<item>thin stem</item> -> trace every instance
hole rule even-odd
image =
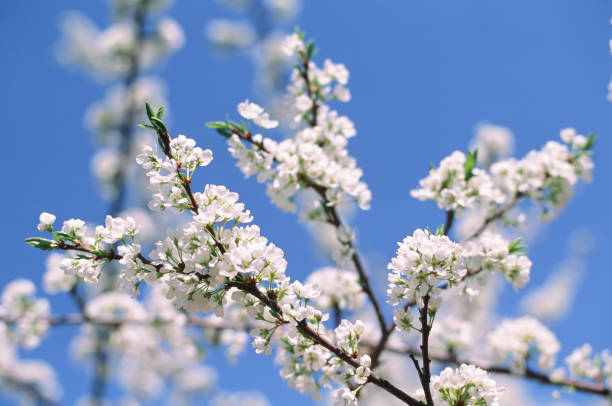
[[[446,219],[444,229],[444,235],[448,236],[453,224],[455,216],[455,211],[453,210],[448,210],[446,213]]]
[[[501,206],[485,219],[481,225],[463,240],[468,241],[477,237],[494,221],[501,218],[514,206],[518,203],[521,198],[526,196],[522,193],[518,191],[514,198],[505,204]]]
[[[423,307],[419,309],[420,314],[421,332],[421,343],[420,348],[421,348],[423,364],[422,371],[420,374],[421,381],[426,400],[428,406],[432,406],[434,405],[431,393],[430,384],[431,378],[430,365],[431,361],[429,357],[429,337],[431,328],[429,324],[428,315],[428,311],[429,295],[426,295],[423,299]]]

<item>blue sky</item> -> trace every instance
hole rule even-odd
[[[429,162],[436,162],[456,149],[465,150],[477,122],[484,120],[511,128],[516,135],[516,156],[558,137],[559,129],[572,125],[582,132],[598,134],[593,184],[580,186],[561,216],[543,228],[539,239],[528,248],[533,263],[532,283],[537,286],[561,260],[569,233],[578,228],[591,230],[596,239],[574,308],[566,318],[551,326],[563,343],[562,355],[589,340],[597,351],[612,346],[609,293],[612,280],[609,257],[612,216],[610,212],[612,161],[606,155],[612,151],[612,104],[605,100],[612,70],[610,50],[612,3],[606,0],[581,1],[555,0],[502,2],[486,0],[420,2],[308,1],[297,22],[320,47],[320,57],[344,63],[350,69],[351,102],[337,107],[354,121],[359,135],[350,141],[350,153],[357,158],[373,194],[372,211],[360,212],[354,221],[358,231],[358,247],[366,256],[374,286],[382,297],[387,282],[384,266],[394,254],[397,242],[418,227],[439,226],[445,216],[431,203],[419,203],[408,193],[426,173]],[[17,277],[28,277],[39,283],[44,267],[45,254],[27,247],[22,240],[34,233],[40,211],[54,212],[59,219],[75,217],[102,222],[107,204],[99,199],[89,172],[89,161],[96,148],[82,121],[86,106],[104,96],[105,86],[58,64],[52,49],[59,36],[59,17],[71,8],[82,11],[101,25],[109,20],[105,1],[21,1],[0,3],[0,67],[3,152],[1,163],[5,178],[0,221],[5,258],[0,276],[0,287]],[[173,131],[188,135],[215,152],[213,164],[199,173],[201,183],[221,183],[238,192],[267,237],[285,250],[291,276],[301,278],[325,263],[311,253],[314,246],[303,226],[293,216],[270,205],[261,184],[242,178],[221,138],[202,124],[234,114],[237,101],[259,98],[252,85],[253,69],[246,55],[219,60],[204,37],[204,24],[213,17],[233,16],[215,2],[181,0],[169,10],[186,31],[187,45],[158,70],[168,84]],[[264,358],[247,351],[241,368],[223,366],[219,369],[221,386],[228,389],[263,389],[273,404],[310,404],[310,399],[290,390],[278,376],[272,357]],[[66,404],[71,404],[87,387],[87,379],[68,359],[66,340],[75,331],[65,327],[52,333],[43,347],[23,356],[49,358],[62,377]],[[521,296],[506,288],[499,312],[518,316],[516,304]],[[53,297],[56,311],[71,309],[68,299]],[[548,391],[539,391],[545,399]]]

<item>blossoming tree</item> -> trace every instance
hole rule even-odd
[[[104,40],[86,39],[103,47],[85,61],[99,71],[126,81],[89,115],[97,132],[121,139],[120,148],[99,159],[98,176],[114,203],[103,225],[90,226],[82,219],[64,219],[59,226],[55,215],[45,212],[40,215],[37,235],[25,240],[33,247],[51,253],[43,281],[48,293],[68,293],[78,303],[79,313],[55,314],[47,300],[37,297],[34,283],[20,278],[4,287],[0,311],[0,381],[5,389],[41,404],[59,404],[52,369],[17,358],[17,347],[37,347],[50,329],[63,324],[83,325],[75,346],[80,357],[93,359],[96,378],[89,404],[104,405],[103,383],[111,375],[120,378],[132,402],[143,402],[158,395],[164,381],[171,386],[174,403],[203,399],[214,380],[212,369],[203,366],[199,345],[219,345],[234,360],[248,343],[259,354],[275,353],[281,376],[290,387],[319,401],[324,391],[336,405],[379,404],[384,401],[415,406],[501,405],[506,392],[495,380],[502,374],[546,384],[559,391],[582,392],[609,398],[612,381],[612,356],[607,350],[595,355],[587,343],[565,359],[565,367],[556,358],[561,346],[554,333],[534,317],[507,319],[492,327],[485,322],[489,301],[500,278],[517,290],[529,283],[532,264],[518,234],[528,207],[539,207],[543,222],[556,218],[570,199],[576,183],[591,180],[594,135],[584,136],[572,128],[562,129],[559,141],[551,141],[520,158],[504,158],[504,134],[482,135],[468,152],[455,151],[425,172],[414,176],[413,198],[437,203],[444,223],[407,231],[393,258],[388,258],[388,287],[385,297],[375,290],[345,211],[350,206],[369,211],[372,194],[346,145],[357,134],[352,121],[334,108],[350,99],[348,68],[327,58],[319,63],[316,46],[298,31],[284,38],[280,50],[295,61],[284,101],[287,114],[276,117],[251,101],[241,101],[227,120],[208,123],[209,131],[226,138],[229,152],[244,175],[263,183],[272,204],[308,223],[335,263],[315,271],[303,282],[292,278],[292,264],[285,260],[281,241],[271,242],[237,193],[224,186],[208,184],[200,191],[191,186],[195,176],[205,176],[206,166],[213,164],[213,152],[184,135],[175,135],[164,120],[164,106],[144,102],[155,97],[137,86],[144,67],[180,46],[183,38],[174,23],[164,19],[154,37],[146,36],[141,21],[163,2],[142,0],[122,3],[118,25],[101,34]],[[133,160],[147,177],[148,210],[160,218],[150,225],[146,216],[121,214],[123,193],[128,189],[127,168]],[[222,404],[265,404],[264,399],[226,396]],[[265,133],[281,124],[289,129],[285,140],[274,139]],[[137,117],[153,137],[133,138]],[[388,367],[397,363],[412,370],[414,382],[407,382],[399,370]],[[458,240],[452,240],[449,233],[459,221]],[[111,159],[117,162],[108,170],[101,169]],[[27,368],[45,371],[32,375]]]

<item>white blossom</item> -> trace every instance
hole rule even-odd
[[[437,376],[432,376],[430,386],[434,403],[443,405],[454,406],[460,404],[466,405],[499,406],[499,402],[503,390],[497,387],[496,382],[483,370],[473,365],[461,364],[458,369],[446,368]],[[422,388],[414,395],[421,401],[425,400],[424,394]]]
[[[530,317],[524,317],[512,320],[508,319],[502,321],[500,325],[488,335],[489,344],[494,354],[498,359],[502,360],[511,359],[511,368],[518,373],[524,373],[526,366],[527,358],[533,351],[537,351],[538,355],[537,361],[538,367],[542,370],[547,370],[554,366],[556,354],[560,351],[560,345],[553,333],[535,319]]]
[[[39,223],[37,227],[39,231],[48,231],[52,230],[52,226],[56,219],[56,217],[52,214],[46,212],[42,212],[44,213],[41,213],[39,219]]]

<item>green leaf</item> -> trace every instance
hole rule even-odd
[[[205,124],[207,127],[217,129],[224,129],[228,127],[227,123],[218,121],[213,121],[215,122],[209,122]]]
[[[162,120],[161,120],[154,116],[154,117],[149,118],[154,127],[155,125],[156,130],[161,132],[165,134],[166,133],[168,132],[166,127]]]
[[[522,254],[526,252],[526,246],[522,245],[519,245],[521,239],[520,237],[510,243],[509,248],[509,254]]]
[[[75,235],[61,232],[54,232],[53,235],[56,240],[67,240],[74,241],[75,239]]]
[[[55,249],[56,249],[55,241],[47,239],[36,237],[26,238],[25,242],[35,248],[38,248],[45,251],[51,251]]]
[[[590,150],[594,145],[597,139],[596,135],[594,133],[590,133],[588,137],[585,145],[583,148],[584,151]]]
[[[164,115],[165,110],[163,106],[160,106],[157,113],[156,117],[161,120],[163,117],[163,113]]]
[[[147,101],[145,104],[147,115],[149,119],[150,121],[152,117],[155,117],[153,110],[151,106]]]
[[[234,127],[242,132],[245,132],[244,122],[238,123],[230,120],[229,123],[230,124]]]
[[[314,42],[311,40],[309,40],[305,47],[305,53],[308,60],[309,60],[312,58],[314,50]]]
[[[142,128],[155,130],[155,127],[152,126],[147,124],[138,124],[138,127]]]
[[[478,150],[476,149],[472,152],[468,151],[464,165],[465,180],[467,181],[474,176],[473,174],[473,170],[476,164],[477,160]]]

